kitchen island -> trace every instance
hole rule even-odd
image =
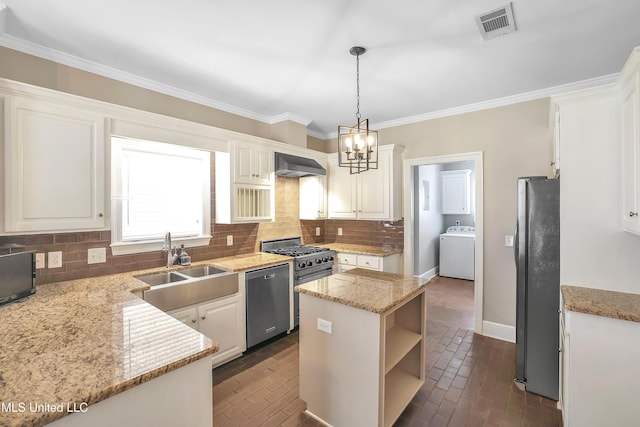
[[[134,277],[134,272],[37,286],[36,294],[24,301],[0,307],[0,323],[3,329],[0,348],[0,426],[75,426],[145,425],[164,426],[175,425],[210,426],[212,422],[212,385],[210,356],[218,350],[217,344],[134,295],[149,287]]]
[[[358,268],[295,287],[300,294],[300,396],[307,404],[307,414],[328,424],[338,426],[388,426],[393,424],[423,384],[425,367],[425,322],[426,318],[425,287],[413,277]]]

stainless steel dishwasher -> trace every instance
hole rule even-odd
[[[288,330],[290,325],[289,274],[289,264],[283,264],[256,270],[250,271],[245,274],[246,286],[246,320],[247,348],[251,347]]]

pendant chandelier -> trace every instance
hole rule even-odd
[[[373,131],[369,129],[369,119],[362,120],[360,112],[359,57],[367,51],[364,47],[354,46],[349,51],[352,55],[356,56],[357,82],[357,101],[356,124],[353,126],[338,125],[338,152],[339,166],[350,168],[350,174],[358,174],[365,171],[378,168],[378,136],[377,131]]]

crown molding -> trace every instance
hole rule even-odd
[[[611,90],[609,86],[614,85],[620,73],[618,73],[608,75],[538,90],[476,103],[441,110],[373,124],[372,128],[376,130],[405,125],[433,119],[441,118],[505,106],[547,97],[557,97],[564,94],[596,88],[605,87],[603,90]],[[337,138],[337,132],[333,132],[325,135],[325,139]]]
[[[290,113],[285,113],[273,116],[264,115],[187,91],[111,67],[107,66],[56,50],[48,48],[3,33],[3,17],[7,8],[0,2],[0,45],[17,51],[105,77],[181,99],[254,120],[269,124],[277,123],[287,119],[307,126],[312,120]]]
[[[312,120],[296,114],[288,112],[277,115],[273,116],[269,118],[267,123],[273,124],[285,121],[290,121],[301,124],[308,127]]]
[[[129,73],[53,49],[47,48],[4,33],[7,8],[6,4],[0,3],[0,45],[18,51],[95,74],[195,103],[268,124],[273,124],[288,120],[308,126],[312,120],[293,113],[284,113],[272,116],[268,116],[222,102],[149,79]],[[382,129],[410,124],[418,122],[484,110],[547,97],[554,97],[607,85],[614,85],[621,73],[617,73],[604,76],[500,98],[387,121],[373,124],[372,129]],[[307,135],[326,140],[337,138],[337,132],[325,133],[307,129]]]

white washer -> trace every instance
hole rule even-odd
[[[463,226],[449,226],[446,232],[440,235],[440,255],[439,272],[440,276],[464,279],[469,280],[474,280],[475,260],[475,227]]]

